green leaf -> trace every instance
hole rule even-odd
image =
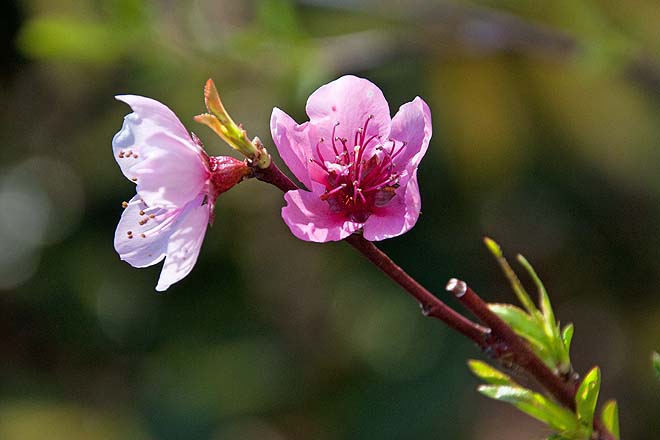
[[[659,381],[660,379],[660,353],[656,352],[652,352],[652,364],[655,371],[656,377]]]
[[[541,324],[520,308],[509,304],[489,304],[489,309],[509,325],[516,333],[530,342],[534,351],[548,363],[553,364],[553,360],[548,358],[549,353],[548,346],[548,339]],[[549,366],[554,368],[554,364]]]
[[[566,352],[569,353],[572,340],[574,332],[574,326],[571,322],[570,324],[566,325],[563,330],[562,333],[562,337],[563,343],[565,347]]]
[[[518,254],[517,260],[527,271],[537,287],[539,298],[539,302],[542,313],[549,327],[554,329],[556,326],[555,318],[548,294],[543,284],[532,266],[524,256]]]
[[[482,385],[477,390],[488,397],[511,404],[523,412],[541,421],[559,432],[576,432],[581,430],[575,414],[541,395],[530,390],[516,386],[498,385]]]
[[[560,330],[555,318],[555,315],[546,289],[531,264],[521,255],[517,255],[518,262],[525,268],[537,287],[544,329],[548,339],[548,348],[553,358],[555,364],[561,373],[568,373],[571,369],[569,351],[566,347]]]
[[[613,435],[616,440],[620,440],[620,432],[618,412],[618,406],[615,400],[609,400],[604,404],[601,414],[601,419],[606,429]]]
[[[514,386],[517,385],[509,376],[503,373],[484,362],[477,360],[469,360],[468,365],[471,371],[478,377],[493,385],[510,385]]]
[[[495,241],[488,237],[484,237],[484,242],[489,250],[496,259],[505,275],[509,281],[517,297],[527,311],[531,314],[538,313],[538,310],[515,273],[503,255],[501,248]]]
[[[575,399],[576,403],[576,411],[578,418],[584,426],[590,427],[592,424],[599,392],[601,379],[599,367],[594,367],[589,371],[580,385],[577,391]]]

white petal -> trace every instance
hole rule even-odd
[[[122,260],[126,261],[134,267],[146,267],[156,264],[164,258],[173,225],[176,221],[176,212],[160,209],[149,209],[137,194],[131,200],[123,212],[115,233],[114,242],[115,248]],[[151,219],[150,215],[155,215]]]
[[[182,207],[198,195],[202,189],[209,176],[205,163],[200,155],[188,149],[179,146],[179,140],[163,133],[158,133],[145,141],[151,145],[158,145],[158,149],[154,149],[147,159],[138,164],[131,170],[137,180],[137,193],[151,206]]]
[[[182,206],[198,194],[208,174],[202,155],[202,150],[191,138],[185,128],[171,110],[162,104],[152,99],[136,96],[127,95],[116,97],[132,106],[134,112],[126,116],[122,128],[113,138],[113,154],[125,176],[131,180],[143,185],[147,189],[141,196],[149,205]],[[175,177],[169,171],[176,172],[176,181],[170,181]],[[183,169],[184,175],[178,175]],[[147,178],[146,182],[139,181]]]
[[[170,237],[166,252],[167,254],[156,289],[158,291],[164,291],[190,273],[197,260],[209,221],[210,209],[208,204],[200,205],[204,197],[198,197],[187,205],[181,213],[176,225]]]

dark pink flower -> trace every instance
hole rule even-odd
[[[389,106],[380,89],[368,80],[352,76],[345,76],[319,88],[308,98],[306,110],[310,120],[300,125],[278,108],[274,108],[271,119],[271,134],[282,158],[294,174],[309,190],[290,191],[284,196],[287,204],[282,211],[282,217],[294,235],[303,240],[321,242],[340,240],[361,229],[366,239],[376,241],[398,236],[413,227],[419,216],[421,203],[417,180],[417,168],[427,149],[432,132],[430,109],[420,97],[401,106],[394,118],[390,117]]]
[[[115,233],[114,246],[120,257],[134,267],[145,267],[153,265],[165,259],[156,290],[163,291],[186,276],[196,263],[207,227],[213,216],[213,210],[217,196],[242,180],[249,171],[246,164],[230,157],[209,157],[204,151],[199,140],[190,134],[172,111],[160,102],[144,97],[132,95],[122,95],[115,98],[130,105],[133,112],[126,116],[122,128],[114,137],[112,142],[114,155],[124,175],[136,184],[136,195],[128,202],[124,202],[124,210]]]

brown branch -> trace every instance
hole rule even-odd
[[[353,234],[344,240],[361,253],[420,303],[424,315],[439,319],[455,330],[467,337],[484,349],[488,348],[490,330],[471,321],[448,306],[425,288],[409,275],[371,242],[360,235]]]
[[[487,328],[475,323],[448,306],[409,275],[383,252],[361,235],[353,234],[344,240],[351,245],[419,302],[424,315],[438,319],[477,344],[482,349],[496,358],[509,360],[522,368],[539,382],[558,402],[574,411],[576,407],[575,398],[577,388],[574,383],[565,381],[557,375],[534,353],[526,342],[514,332],[512,328],[491,311],[488,306],[465,282],[455,279],[450,280],[446,288],[472,313],[489,327]],[[271,161],[270,166],[264,170],[253,167],[253,176],[260,180],[271,184],[286,192],[300,188],[290,179]],[[595,440],[616,440],[603,426],[599,418],[594,417]]]

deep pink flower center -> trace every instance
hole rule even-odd
[[[332,212],[345,214],[351,221],[362,223],[377,209],[388,204],[395,194],[395,190],[399,187],[399,176],[395,159],[406,146],[406,142],[399,142],[390,139],[384,142],[376,135],[367,136],[368,125],[373,116],[370,115],[361,127],[356,130],[352,140],[336,136],[336,129],[339,123],[335,124],[332,135],[333,158],[324,157],[319,146],[326,141],[322,137],[316,145],[316,157],[309,160],[323,170],[323,178],[321,182],[326,188],[325,192],[320,198],[328,203]]]

